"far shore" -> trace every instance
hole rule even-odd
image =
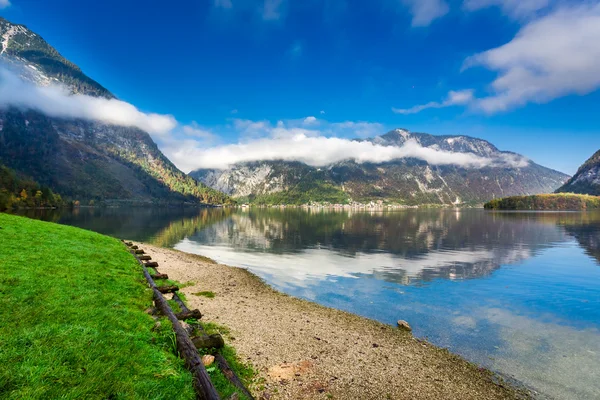
[[[349,313],[325,307],[280,293],[246,270],[216,263],[208,258],[141,243],[137,243],[160,264],[160,271],[175,280],[185,283],[183,290],[191,308],[198,308],[203,313],[203,322],[215,322],[230,328],[226,340],[235,348],[243,361],[251,363],[259,372],[259,379],[251,390],[257,399],[505,399],[529,398],[529,392],[505,382],[501,377],[458,356],[412,336],[410,332]]]

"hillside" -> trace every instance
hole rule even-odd
[[[2,108],[0,112],[0,163],[34,180],[67,198],[84,201],[90,200],[179,203],[185,202],[221,204],[230,201],[227,196],[200,183],[178,170],[161,152],[148,134],[140,129],[74,119],[52,118],[35,111],[25,111],[14,108]],[[113,94],[85,74],[75,65],[63,57],[38,35],[21,25],[13,24],[0,17],[0,35],[1,41],[0,60],[2,64],[18,71],[22,78],[43,86],[53,83],[62,83],[74,94],[83,94],[97,97],[114,98]]]
[[[381,200],[406,204],[480,204],[497,197],[543,193],[553,191],[564,183],[569,176],[534,163],[515,153],[501,151],[485,140],[463,136],[439,136],[396,129],[386,134],[369,139],[373,143],[385,146],[402,146],[409,140],[415,141],[425,148],[455,153],[471,154],[491,160],[491,164],[480,168],[451,165],[431,165],[421,159],[407,158],[379,164],[359,163],[349,160],[318,168],[298,162],[276,161],[263,161],[239,164],[227,170],[194,170],[190,175],[208,185],[242,201],[272,204],[303,204],[312,201],[339,203],[354,201],[364,202]]]
[[[598,151],[580,167],[575,175],[555,192],[559,193],[574,193],[594,195],[600,195],[600,151]]]

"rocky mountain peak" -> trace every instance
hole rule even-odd
[[[582,165],[574,176],[563,186],[557,190],[557,192],[586,194],[595,195],[600,195],[600,149]]]

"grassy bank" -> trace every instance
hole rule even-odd
[[[600,209],[600,196],[595,196],[566,193],[558,194],[546,194],[527,196],[515,196],[492,200],[484,205],[485,209],[506,210],[587,210]]]
[[[194,399],[191,377],[174,351],[174,339],[168,322],[153,331],[155,321],[143,311],[152,304],[152,294],[146,287],[137,264],[117,240],[80,229],[0,214],[0,366],[0,398],[15,399],[46,399],[51,398],[74,399],[115,399],[119,398],[160,399]]]

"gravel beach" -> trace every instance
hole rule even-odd
[[[525,398],[525,394],[498,380],[488,371],[471,364],[458,356],[413,337],[411,333],[385,324],[285,295],[271,288],[254,275],[243,269],[217,264],[206,258],[146,244],[138,243],[159,265],[159,272],[168,274],[170,278],[188,284],[181,290],[186,294],[190,308],[198,308],[203,314],[202,320],[221,324],[231,329],[226,339],[237,351],[242,360],[249,362],[259,371],[259,382],[250,388],[257,399],[507,399]],[[215,298],[194,295],[203,291],[214,292]]]

